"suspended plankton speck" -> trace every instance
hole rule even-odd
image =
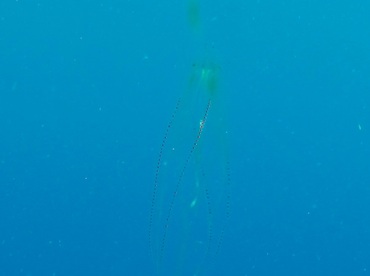
[[[358,128],[361,132],[362,128],[361,124],[358,124]]]
[[[197,198],[194,198],[190,205],[191,209],[192,208],[196,205],[197,201]]]

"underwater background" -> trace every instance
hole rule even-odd
[[[363,1],[230,0],[138,1],[4,0],[0,4],[0,275],[54,276],[65,275],[168,275],[165,260],[159,273],[151,255],[149,241],[149,221],[158,157],[165,133],[178,99],[186,88],[192,61],[212,56],[220,67],[219,90],[227,122],[227,140],[228,159],[216,158],[229,165],[230,181],[229,213],[219,252],[212,263],[206,265],[205,275],[370,275],[370,270],[370,40],[370,3]],[[194,35],[185,16],[188,3],[199,6],[202,32]],[[195,271],[182,271],[178,268],[178,275],[195,275]],[[173,238],[166,240],[165,248],[172,248]],[[180,260],[182,252],[172,252]],[[205,168],[212,172],[212,161]],[[217,137],[204,143],[216,143]],[[161,242],[163,233],[155,238]],[[175,225],[170,219],[169,229]]]

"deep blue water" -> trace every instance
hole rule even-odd
[[[370,4],[365,1],[286,1],[264,0],[200,1],[202,28],[201,34],[191,34],[185,15],[187,1],[45,1],[4,1],[0,2],[0,275],[156,275],[156,263],[150,255],[148,226],[156,167],[161,143],[177,101],[186,87],[191,63],[210,54],[216,59],[220,68],[220,91],[227,116],[228,145],[230,168],[230,213],[220,250],[214,263],[207,265],[208,275],[368,275],[370,268],[370,53]],[[167,239],[165,248],[173,248],[173,239]],[[161,274],[168,275],[165,260]],[[193,275],[188,270],[179,275]],[[179,259],[183,253],[173,252]],[[206,168],[212,170],[211,161]]]

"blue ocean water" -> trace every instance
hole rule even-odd
[[[206,158],[205,171],[212,172],[213,160],[229,166],[230,196],[223,210],[230,206],[230,212],[214,219],[226,222],[223,238],[214,260],[206,264],[200,275],[368,275],[370,267],[370,179],[369,175],[370,133],[370,16],[370,4],[365,1],[285,1],[259,0],[251,1],[189,0],[181,1],[44,1],[11,1],[0,2],[0,275],[171,275],[168,261],[151,256],[149,222],[158,157],[167,126],[191,74],[191,64],[202,59],[215,59],[220,69],[218,94],[225,113],[228,141],[219,141],[218,137],[203,138],[205,144],[217,143],[228,150],[228,157]],[[163,256],[173,254],[178,264],[186,256],[200,254],[191,248],[180,250],[174,237],[167,238],[160,232],[152,234],[159,244],[164,240]],[[185,17],[188,3],[199,5],[201,25],[194,35]],[[178,275],[196,275],[196,271],[184,268],[175,264]],[[170,205],[170,199],[157,196],[154,205]],[[183,194],[190,192],[185,178],[178,193]],[[216,191],[208,200],[214,205],[222,192]],[[186,159],[187,152],[167,161],[174,162]],[[180,218],[180,226],[185,234],[188,220]],[[172,218],[168,221],[169,229],[179,227]],[[172,189],[174,182],[160,182],[165,188]],[[178,236],[180,247],[190,239]],[[158,217],[169,212],[167,207],[157,213]],[[175,211],[174,216],[191,208]],[[201,247],[205,240],[195,240]],[[206,183],[211,189],[215,181]],[[210,220],[210,214],[200,219]],[[174,206],[181,206],[176,198]],[[189,124],[185,119],[179,125]]]

